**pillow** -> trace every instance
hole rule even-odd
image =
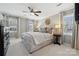
[[[40,28],[40,32],[45,33],[46,33],[46,32],[45,28]]]

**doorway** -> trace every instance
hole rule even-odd
[[[73,14],[71,14],[63,16],[63,21],[64,19],[63,24],[63,29],[64,41],[63,39],[64,43],[66,43],[68,45],[66,46],[71,46],[72,42],[72,38],[73,28],[73,16],[74,18]]]

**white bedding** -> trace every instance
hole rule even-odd
[[[21,37],[22,37],[23,41],[23,43],[29,52],[31,52],[40,48],[50,43],[53,38],[52,36],[54,35],[47,33],[35,32],[25,32],[27,33],[23,33]]]
[[[34,39],[36,45],[43,43],[44,41],[52,39],[52,35],[48,33],[44,33],[36,32],[27,32],[27,33],[32,35]]]

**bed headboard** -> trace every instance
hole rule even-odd
[[[46,32],[45,28],[40,28],[40,32],[45,33]]]
[[[52,27],[50,28],[40,28],[40,32],[44,33],[48,33],[52,34],[52,30],[55,28]]]
[[[52,32],[53,28],[49,28],[48,31],[48,33],[52,34]]]

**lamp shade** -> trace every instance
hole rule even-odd
[[[58,28],[62,27],[58,24],[54,26],[56,27],[54,28]]]
[[[54,34],[60,34],[61,32],[61,25],[60,24],[56,24],[54,30]]]

